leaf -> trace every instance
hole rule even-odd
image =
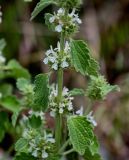
[[[82,155],[84,155],[85,152],[87,147],[91,144],[94,137],[93,130],[92,126],[90,124],[86,119],[85,117],[81,116],[73,116],[69,118],[67,123],[68,125],[70,139],[74,149],[76,150],[74,151],[76,151]]]
[[[35,158],[29,154],[25,153],[20,153],[20,155],[16,155],[14,159],[15,160],[37,160],[37,158]]]
[[[16,84],[18,89],[22,92],[26,94],[31,93],[33,93],[33,86],[31,85],[29,80],[24,78],[20,78],[18,79]]]
[[[20,109],[20,103],[15,96],[5,96],[7,97],[3,97],[0,101],[0,105],[9,110],[13,112],[18,112]]]
[[[89,149],[87,147],[86,153],[85,151],[84,159],[87,160],[102,160],[101,156],[97,153],[93,155],[91,153]]]
[[[38,109],[45,111],[47,109],[49,100],[49,76],[46,74],[41,74],[37,75],[35,79],[35,83],[33,84],[35,84],[34,91],[34,109],[36,110],[40,110]]]
[[[57,0],[40,0],[40,2],[38,2],[34,10],[31,15],[31,20],[35,18],[43,9],[52,4],[57,4],[56,1]]]
[[[72,40],[71,45],[71,54],[72,62],[77,72],[79,71],[81,74],[86,75],[92,75],[96,76],[98,75],[99,67],[98,63],[91,57],[91,54],[89,49],[87,45],[84,41],[80,40]]]
[[[4,95],[4,97],[12,94],[13,88],[11,84],[5,83],[6,84],[1,84],[0,87],[0,94],[1,92],[3,97]]]
[[[30,79],[30,75],[28,71],[24,68],[15,60],[10,60],[7,66],[7,68],[11,71],[8,73],[8,77],[9,76],[16,78],[22,78],[20,77],[24,78],[23,77],[27,79]]]
[[[5,48],[6,44],[6,43],[4,39],[0,39],[0,51],[1,51]]]
[[[14,128],[16,126],[16,124],[20,111],[16,112],[14,112],[11,118],[12,120],[12,124]]]
[[[21,138],[16,142],[15,146],[15,150],[19,152],[21,152],[25,150],[28,144],[28,142],[25,138]]]
[[[80,96],[85,95],[85,91],[82,89],[75,88],[68,93],[72,96],[73,96],[82,95]]]

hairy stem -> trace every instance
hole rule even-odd
[[[55,126],[56,124],[55,133],[56,145],[58,150],[60,149],[62,138],[62,115],[58,113],[57,112],[56,118],[56,122]],[[63,80],[63,70],[64,69],[60,68],[58,70],[58,76],[57,74],[58,78],[57,76],[58,84],[58,96],[57,98],[58,108],[62,98]],[[60,47],[61,49],[59,57],[62,57],[62,55],[64,48],[64,44],[65,40],[63,34],[61,34],[60,43]]]

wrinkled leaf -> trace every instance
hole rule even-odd
[[[78,70],[81,74],[86,75],[92,75],[96,76],[98,75],[99,67],[98,63],[92,58],[90,51],[87,45],[84,41],[80,40],[72,40],[71,43],[71,56],[73,65],[78,73]]]
[[[46,74],[40,74],[38,75],[37,75],[35,79],[35,83],[33,84],[35,84],[34,89],[34,109],[37,110],[41,110],[45,111],[47,109],[49,100],[49,76]]]
[[[94,137],[93,130],[92,126],[91,125],[86,119],[85,117],[79,116],[73,116],[69,118],[67,123],[68,125],[70,139],[74,149],[76,150],[74,151],[76,151],[82,155],[84,155],[85,152],[87,147],[92,143]]]

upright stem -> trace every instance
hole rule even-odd
[[[56,124],[55,133],[56,145],[58,150],[60,149],[62,136],[62,115],[58,113],[56,115],[56,122],[55,126]],[[58,77],[57,76],[58,84],[58,96],[57,98],[58,108],[61,101],[62,97],[63,81],[63,70],[64,69],[60,68],[59,67],[57,75]],[[64,49],[64,44],[65,40],[63,34],[61,34],[60,43],[60,45],[61,51],[59,56],[62,57],[62,53]]]

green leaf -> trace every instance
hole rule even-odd
[[[16,124],[20,111],[16,112],[14,112],[11,118],[12,120],[12,124],[15,128]]]
[[[15,60],[13,60],[9,61],[9,62],[7,66],[7,67],[10,71],[9,73],[8,71],[8,76],[10,76],[16,78],[22,78],[20,77],[24,78],[23,77],[27,79],[30,79],[30,75],[28,71],[24,68]]]
[[[4,39],[0,39],[0,51],[1,51],[5,48],[6,44],[6,43]]]
[[[42,122],[41,118],[34,115],[32,115],[29,119],[29,124],[32,128],[36,128],[34,129],[41,127],[42,123]]]
[[[84,159],[87,160],[102,160],[102,159],[99,153],[97,153],[93,155],[91,153],[89,149],[87,147],[86,153],[85,151]]]
[[[13,88],[11,84],[5,83],[7,84],[1,84],[0,87],[0,94],[1,92],[3,97],[4,97],[12,94]]]
[[[18,79],[16,84],[18,89],[25,94],[32,93],[33,93],[33,87],[31,83],[30,85],[30,81],[27,79],[24,78],[20,78]]]
[[[86,75],[92,75],[96,76],[98,75],[99,67],[98,63],[92,58],[90,51],[87,45],[84,41],[80,40],[72,40],[71,45],[71,54],[72,62],[77,72],[78,70],[81,74]]]
[[[56,1],[57,0],[40,0],[40,2],[38,2],[34,10],[31,15],[31,20],[35,18],[43,9],[52,4],[57,4]]]
[[[85,117],[79,116],[73,116],[69,118],[67,123],[68,125],[70,139],[74,149],[76,150],[74,151],[76,151],[82,155],[84,155],[85,152],[87,147],[93,142],[94,135],[93,133],[93,129],[90,123],[90,122],[87,121]]]
[[[2,97],[4,98],[0,99],[0,105],[9,110],[13,112],[18,112],[20,109],[20,103],[15,96],[8,96],[6,97]]]
[[[73,96],[82,95],[80,96],[85,95],[85,91],[82,89],[75,88],[68,93],[72,96]]]
[[[19,152],[23,152],[26,148],[28,144],[28,142],[25,138],[21,138],[16,142],[15,146],[15,150]]]
[[[86,93],[89,98],[95,100],[104,100],[106,98],[107,94],[113,91],[118,91],[120,90],[118,86],[116,85],[111,85],[107,83],[106,79],[102,76],[101,75],[97,77],[93,76],[89,77],[91,78],[91,80],[88,86]]]
[[[37,160],[37,158],[35,158],[29,154],[25,153],[20,153],[20,155],[16,155],[14,159],[15,160]]]
[[[33,84],[35,84],[34,91],[34,109],[37,110],[41,110],[45,111],[47,109],[49,100],[49,76],[46,74],[40,74],[38,75],[37,75],[35,79],[35,83]]]

